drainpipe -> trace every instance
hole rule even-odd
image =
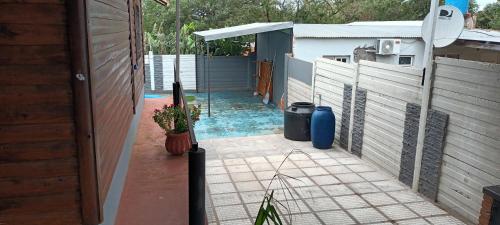
[[[418,192],[418,187],[420,176],[421,166],[423,151],[423,147],[425,136],[425,130],[427,119],[429,104],[430,100],[431,84],[433,72],[433,44],[435,32],[436,22],[436,17],[438,14],[438,7],[439,5],[438,0],[432,0],[431,3],[430,14],[429,12],[431,28],[430,39],[428,43],[425,43],[424,56],[424,64],[423,85],[421,109],[417,142],[417,146],[416,150],[414,170],[412,189],[416,192]]]

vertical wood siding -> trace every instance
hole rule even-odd
[[[438,195],[438,201],[463,215],[472,222],[477,223],[482,199],[482,187],[500,184],[500,65],[444,58],[437,58],[434,85],[432,92],[431,107],[449,114],[449,124],[444,151],[444,155]]]
[[[0,224],[32,225],[41,224],[64,225],[81,224],[77,151],[75,144],[75,130],[73,110],[73,99],[70,74],[67,28],[66,6],[63,1],[48,0],[44,1],[1,1],[0,6],[0,174]]]
[[[399,176],[403,137],[404,125],[406,109],[406,104],[409,103],[421,104],[421,70],[406,68],[400,66],[366,61],[361,61],[359,69],[359,82],[358,87],[367,90],[367,98],[365,110],[365,120],[362,151],[363,157],[373,162],[379,166],[385,169],[395,176]]]
[[[313,82],[314,84],[313,89],[314,93],[313,100],[316,105],[331,106],[336,118],[335,138],[335,142],[338,142],[340,138],[341,120],[344,90],[344,84],[352,84],[354,73],[354,64],[349,64],[327,59],[318,59],[316,62],[316,67],[313,76]],[[319,100],[319,95],[321,95],[321,103]]]
[[[132,66],[131,51],[129,6],[127,0],[88,0],[89,34],[92,46],[91,51],[92,65],[91,81],[94,117],[94,127],[96,146],[96,152],[98,160],[98,171],[101,199],[105,200],[118,161],[124,144],[127,132],[130,126],[133,113]]]

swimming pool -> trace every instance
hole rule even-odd
[[[202,105],[202,114],[199,121],[196,123],[195,130],[196,136],[198,140],[228,137],[238,137],[283,133],[283,112],[278,108],[273,105],[264,105],[260,97],[253,96],[252,92],[215,92],[211,94],[211,117],[208,117],[207,98],[207,93],[188,93],[187,96],[192,95],[196,97],[195,103]]]

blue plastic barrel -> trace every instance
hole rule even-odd
[[[312,115],[311,122],[311,139],[314,147],[320,149],[327,149],[331,148],[334,140],[335,130],[335,116],[333,112],[331,107],[322,106],[318,106],[315,110]]]
[[[459,9],[464,15],[468,13],[469,4],[469,0],[445,0],[445,5],[450,5],[455,7]]]

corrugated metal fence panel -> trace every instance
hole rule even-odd
[[[182,83],[185,90],[196,90],[196,69],[195,55],[180,55],[180,78]],[[174,81],[174,71],[175,55],[162,55],[162,61],[163,91],[172,91],[172,84]]]
[[[444,58],[437,58],[434,85],[432,93],[431,108],[450,114],[446,140],[442,169],[439,187],[438,201],[468,218],[472,221],[477,222],[482,200],[482,190],[484,186],[496,185],[500,184],[500,65]]]
[[[294,58],[290,56],[286,56],[288,57],[288,77],[302,82],[310,86],[312,85],[312,70],[313,64],[309,62]]]
[[[422,70],[401,67],[401,66],[365,61],[361,61],[359,69],[359,81],[358,88],[362,88],[367,90],[367,98],[365,112],[365,120],[362,153],[363,157],[371,161],[385,169],[397,177],[400,170],[400,166],[406,106],[407,102],[421,104],[421,78]]]
[[[344,84],[352,84],[355,64],[349,64],[327,59],[319,59],[315,61],[316,65],[315,72],[313,80],[314,84],[314,103],[332,107],[336,118],[335,141],[338,142],[340,137],[341,120],[343,100]],[[321,101],[320,103],[318,95],[321,95]]]
[[[311,102],[311,86],[301,81],[291,77],[289,77],[288,80],[288,105],[290,105],[295,102]]]
[[[223,90],[252,90],[253,83],[252,85],[251,67],[256,65],[252,63],[249,57],[241,56],[215,56],[210,58],[209,66],[210,74],[210,86],[212,91]],[[203,59],[203,56],[199,56],[198,65],[198,75],[197,79],[199,91],[206,91],[207,87],[206,75],[204,73],[206,69],[206,65],[205,65],[207,58]]]

